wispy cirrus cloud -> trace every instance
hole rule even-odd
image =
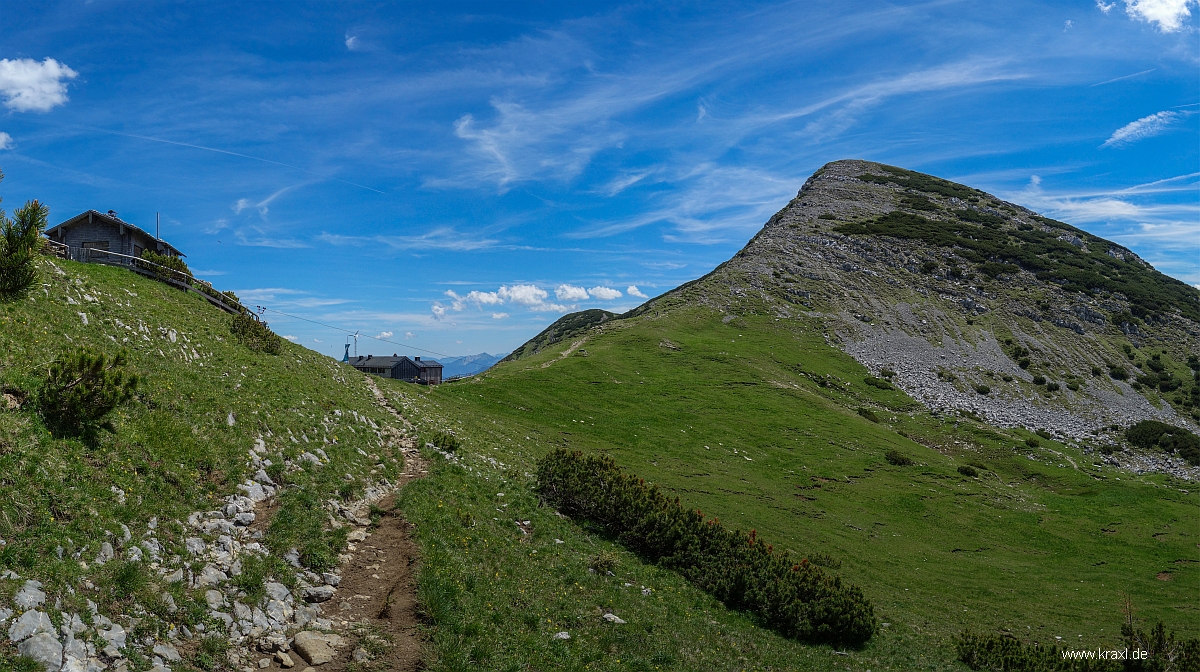
[[[282,249],[299,249],[311,247],[311,245],[299,239],[278,237],[259,230],[252,230],[249,234],[243,230],[235,231],[235,238],[238,245],[254,247],[264,247]]]
[[[1173,124],[1194,113],[1189,111],[1178,111],[1166,110],[1149,115],[1129,123],[1113,132],[1111,136],[1100,146],[1105,147],[1120,147],[1126,145],[1167,132]]]
[[[345,246],[361,246],[373,244],[381,244],[396,250],[427,250],[472,251],[493,248],[500,244],[499,240],[477,234],[460,232],[453,227],[445,226],[435,228],[422,234],[404,235],[386,235],[352,236],[323,232],[316,236],[316,240],[334,245]]]
[[[1194,262],[1200,253],[1200,206],[1192,196],[1200,189],[1200,173],[1191,173],[1146,183],[1106,190],[1077,191],[1044,189],[1045,180],[1032,179],[1026,187],[1010,196],[1011,200],[1035,210],[1078,225],[1098,235],[1118,242],[1135,250],[1162,271],[1191,282],[1200,281],[1200,271]]]

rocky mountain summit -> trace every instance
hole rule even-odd
[[[1067,440],[1105,447],[1119,441],[1120,430],[1142,420],[1158,420],[1195,431],[1200,417],[1200,291],[1159,272],[1127,248],[972,188],[916,172],[865,161],[844,159],[818,169],[794,198],[733,258],[710,273],[620,317],[626,318],[667,310],[680,303],[706,305],[730,316],[766,312],[781,320],[817,318],[827,340],[866,366],[881,384],[898,387],[937,414],[969,415],[997,426],[1042,430]],[[566,321],[515,351],[511,358],[545,344],[547,334],[565,331]],[[580,315],[565,317],[589,327],[599,324]],[[1161,471],[1179,471],[1178,465],[1163,464]]]
[[[729,265],[727,273],[740,273],[752,286],[771,287],[766,296],[784,298],[781,315],[803,309],[830,317],[830,337],[874,372],[895,371],[890,377],[904,390],[939,412],[966,408],[998,425],[1048,429],[1076,439],[1108,426],[1158,419],[1194,428],[1192,395],[1181,391],[1190,372],[1182,364],[1198,350],[1200,291],[1160,274],[1127,249],[968,187],[868,162],[842,160],[817,171],[800,192]],[[1150,278],[1134,287],[1143,297],[1104,288],[1111,278],[1092,272],[1093,288],[1074,283],[1075,256],[1083,257],[1087,269],[1098,254],[1111,259],[1114,277],[1140,272]],[[1000,246],[1014,248],[1012,233],[1041,233],[1024,260]],[[1009,237],[986,257],[961,242],[984,240],[984,232]],[[1172,382],[1151,387],[1146,379],[1151,371],[1172,373]],[[1174,370],[1152,368],[1166,356],[1175,363]]]

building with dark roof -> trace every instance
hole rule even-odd
[[[80,261],[108,261],[106,252],[138,258],[147,249],[166,256],[181,257],[185,256],[180,250],[134,225],[120,219],[115,212],[101,213],[94,210],[88,210],[49,229],[44,233],[50,240],[68,246],[71,258]],[[91,255],[92,249],[101,252]]]
[[[372,355],[360,356],[350,359],[348,363],[358,370],[368,374],[422,384],[441,384],[443,365],[433,360],[423,360],[418,356],[411,358],[394,354],[393,356],[376,357]]]

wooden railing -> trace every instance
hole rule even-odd
[[[43,239],[43,251],[53,256],[85,263],[97,263],[125,267],[137,273],[198,294],[217,307],[232,314],[246,314],[256,320],[260,319],[256,313],[246,308],[225,294],[218,291],[208,282],[182,272],[141,258],[94,248],[80,247],[70,247],[61,243]]]

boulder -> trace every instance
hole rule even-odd
[[[46,599],[46,594],[41,590],[42,584],[35,580],[27,580],[22,588],[13,598],[13,603],[17,606],[23,609],[32,609],[44,603]]]
[[[310,587],[305,589],[305,599],[310,602],[325,602],[331,599],[335,594],[337,589],[328,585]]]
[[[164,660],[172,662],[177,662],[181,660],[181,656],[173,645],[169,643],[158,643],[153,648],[153,653],[163,658]]]
[[[24,613],[9,629],[9,638],[14,642],[19,642],[38,633],[54,633],[54,627],[48,615],[39,611],[31,610]]]
[[[228,580],[228,576],[223,572],[212,565],[207,565],[196,579],[197,586],[202,586],[217,585]]]
[[[335,658],[337,648],[343,645],[344,641],[341,637],[335,634],[329,634],[311,631],[303,631],[296,634],[293,641],[293,647],[310,665],[317,666],[330,662]]]
[[[32,659],[43,665],[48,672],[57,672],[61,669],[63,661],[63,649],[59,640],[50,632],[41,632],[30,637],[19,644],[17,648],[19,654]]]
[[[288,588],[283,584],[275,582],[269,582],[265,584],[266,593],[271,599],[286,602],[291,601],[292,597]]]
[[[210,608],[216,610],[223,606],[225,601],[224,596],[220,591],[210,589],[205,592],[205,598],[206,602]]]

